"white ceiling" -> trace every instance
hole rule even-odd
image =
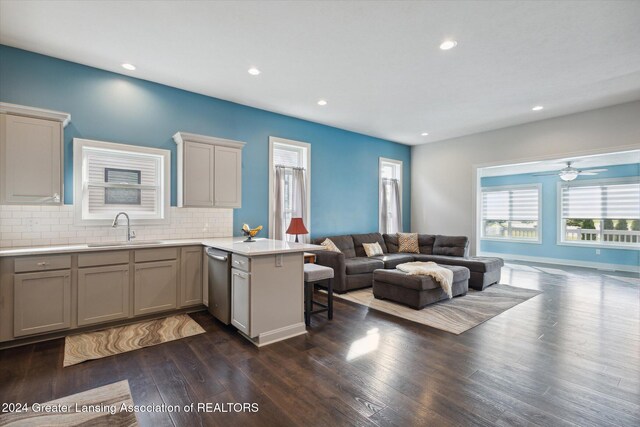
[[[605,166],[610,166],[630,164],[640,164],[640,150],[629,150],[631,151],[618,152],[585,156],[558,159],[506,165],[482,168],[480,171],[480,176],[485,177],[544,172],[557,171],[567,166],[566,162],[570,161],[575,168],[580,169],[599,168]]]
[[[640,1],[563,2],[559,1],[326,2],[100,1],[0,1],[0,43],[305,119],[408,144],[420,144],[640,99]],[[437,47],[446,38],[458,40],[458,47],[444,52]],[[124,62],[134,63],[138,70],[128,73],[119,66]],[[263,72],[256,78],[246,72],[253,65]],[[531,112],[532,105],[544,104],[544,111]],[[315,104],[321,97],[329,102],[324,108]]]

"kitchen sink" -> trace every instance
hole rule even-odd
[[[126,246],[151,245],[161,244],[165,242],[159,241],[146,241],[126,242],[116,241],[114,242],[108,242],[88,243],[87,246],[90,247],[111,247],[116,246],[121,247]]]

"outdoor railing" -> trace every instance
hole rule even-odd
[[[622,230],[608,230],[586,229],[565,229],[565,241],[590,241],[606,243],[636,244],[640,242],[640,231]]]

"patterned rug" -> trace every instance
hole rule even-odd
[[[541,293],[540,291],[498,284],[489,287],[482,291],[477,291],[470,289],[467,295],[429,305],[421,310],[416,310],[403,305],[386,300],[381,300],[374,298],[372,288],[368,288],[349,292],[345,294],[334,294],[335,296],[370,308],[458,335]]]
[[[57,408],[66,408],[68,412],[55,412],[42,409],[38,412],[31,410],[26,411],[0,414],[0,426],[105,426],[126,427],[138,425],[134,411],[120,411],[123,404],[129,406],[133,403],[127,379],[119,382],[100,387],[44,403],[39,406],[43,408],[47,405]]]
[[[89,360],[97,359],[175,340],[205,332],[203,328],[186,314],[182,314],[165,318],[152,320],[129,325],[121,326],[94,332],[68,336],[65,339],[65,350],[63,367],[74,365]]]

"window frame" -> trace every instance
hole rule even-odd
[[[306,189],[307,193],[306,208],[306,218],[303,219],[305,226],[311,236],[311,225],[310,221],[311,215],[311,144],[306,142],[286,139],[278,137],[269,136],[269,150],[268,165],[269,175],[268,180],[269,202],[269,229],[268,234],[269,238],[274,238],[273,233],[275,226],[275,219],[274,210],[275,200],[273,191],[275,178],[274,149],[276,145],[288,145],[305,151],[303,157],[306,174]]]
[[[386,165],[390,165],[397,173],[397,177],[399,184],[400,208],[400,214],[402,217],[404,213],[403,206],[403,161],[391,158],[379,157],[378,168],[378,197],[379,201],[378,206],[378,229],[380,233],[386,233],[386,230],[383,231],[381,225],[382,194],[383,186],[382,168]],[[404,230],[400,230],[397,232],[401,232]],[[403,225],[404,227],[404,220]]]
[[[562,216],[562,188],[569,186],[591,186],[640,183],[640,177],[628,176],[630,177],[608,178],[598,178],[581,180],[577,182],[573,180],[570,184],[563,182],[558,182],[556,187],[557,207],[556,216],[557,214],[557,237],[556,244],[559,246],[565,246],[600,249],[619,249],[640,251],[640,244],[635,246],[631,245],[607,244],[600,241],[565,241],[565,220]]]
[[[479,208],[479,219],[480,241],[492,241],[514,243],[542,244],[543,224],[542,212],[543,210],[542,183],[531,183],[529,184],[519,184],[509,185],[480,187]],[[525,189],[528,188],[536,188],[538,193],[538,227],[537,225],[538,232],[537,239],[527,239],[507,237],[506,238],[492,237],[485,237],[485,232],[483,210],[483,195],[485,191],[505,191],[512,190]]]
[[[160,200],[157,205],[160,209],[159,217],[147,218],[138,216],[136,212],[128,212],[132,225],[143,225],[166,224],[170,222],[171,177],[170,169],[171,161],[171,154],[170,150],[93,140],[78,138],[73,138],[73,186],[74,224],[82,226],[97,225],[111,225],[114,218],[85,218],[85,195],[84,176],[84,158],[83,149],[88,148],[126,152],[156,156],[160,158],[160,170],[161,176],[159,182],[161,183],[158,196]],[[114,209],[113,217],[119,211],[127,211],[126,208]]]

